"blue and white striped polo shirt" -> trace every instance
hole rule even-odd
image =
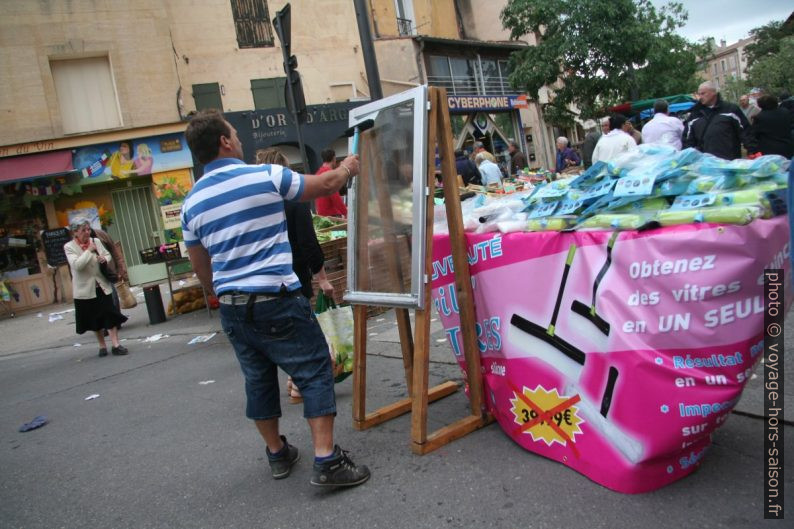
[[[186,198],[182,208],[182,227],[186,246],[201,245],[208,250],[212,262],[213,284],[216,294],[233,291],[277,293],[283,285],[290,291],[300,287],[300,283],[292,268],[292,255],[288,237],[283,200],[298,200],[304,190],[304,176],[278,165],[249,165],[235,158],[221,158],[206,164],[204,175],[195,185]]]

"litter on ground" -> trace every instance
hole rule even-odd
[[[213,338],[217,333],[218,332],[214,332],[214,333],[207,335],[200,335],[195,337],[188,342],[188,345],[196,343],[201,343],[206,342]]]
[[[19,432],[25,432],[39,428],[43,426],[48,423],[48,419],[44,416],[38,416],[29,422],[24,424],[19,428]]]

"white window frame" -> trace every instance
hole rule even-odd
[[[108,54],[73,57],[49,57],[49,64],[61,118],[63,134],[73,134],[120,128],[124,126],[111,58]],[[92,66],[102,75],[103,71],[90,64],[95,62],[99,66],[107,65],[107,77],[100,79],[106,86],[94,89],[92,80],[86,75]],[[100,106],[104,120],[95,119],[88,123],[78,117],[78,113],[87,109],[94,109]],[[104,100],[104,105],[97,105],[97,100]]]

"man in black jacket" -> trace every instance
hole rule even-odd
[[[704,82],[699,86],[698,93],[699,102],[691,110],[689,117],[686,122],[682,140],[684,148],[693,147],[703,152],[722,158],[731,160],[741,157],[741,147],[743,143],[749,152],[753,152],[752,141],[749,135],[750,124],[742,111],[737,105],[723,101],[712,82]]]
[[[463,185],[466,186],[470,184],[482,185],[480,173],[477,167],[465,154],[462,150],[457,150],[455,153],[457,174],[461,176],[463,181]]]

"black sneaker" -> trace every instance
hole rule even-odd
[[[100,348],[99,351],[98,356],[101,357],[106,357],[108,354],[107,348],[103,347],[104,348]]]
[[[350,458],[347,451],[342,450],[338,445],[334,446],[333,458],[323,463],[315,463],[313,467],[313,474],[310,483],[316,486],[327,486],[331,487],[350,486],[356,486],[362,484],[370,478],[370,472],[366,465],[362,465],[356,466]]]
[[[115,346],[111,348],[111,354],[114,355],[127,355],[128,351],[124,346],[120,345],[116,348]]]
[[[268,448],[266,448],[267,455],[273,478],[276,479],[281,479],[285,478],[290,474],[292,466],[299,460],[300,456],[298,449],[288,443],[285,436],[281,435],[280,437],[287,449],[286,453],[279,457],[274,457]]]

